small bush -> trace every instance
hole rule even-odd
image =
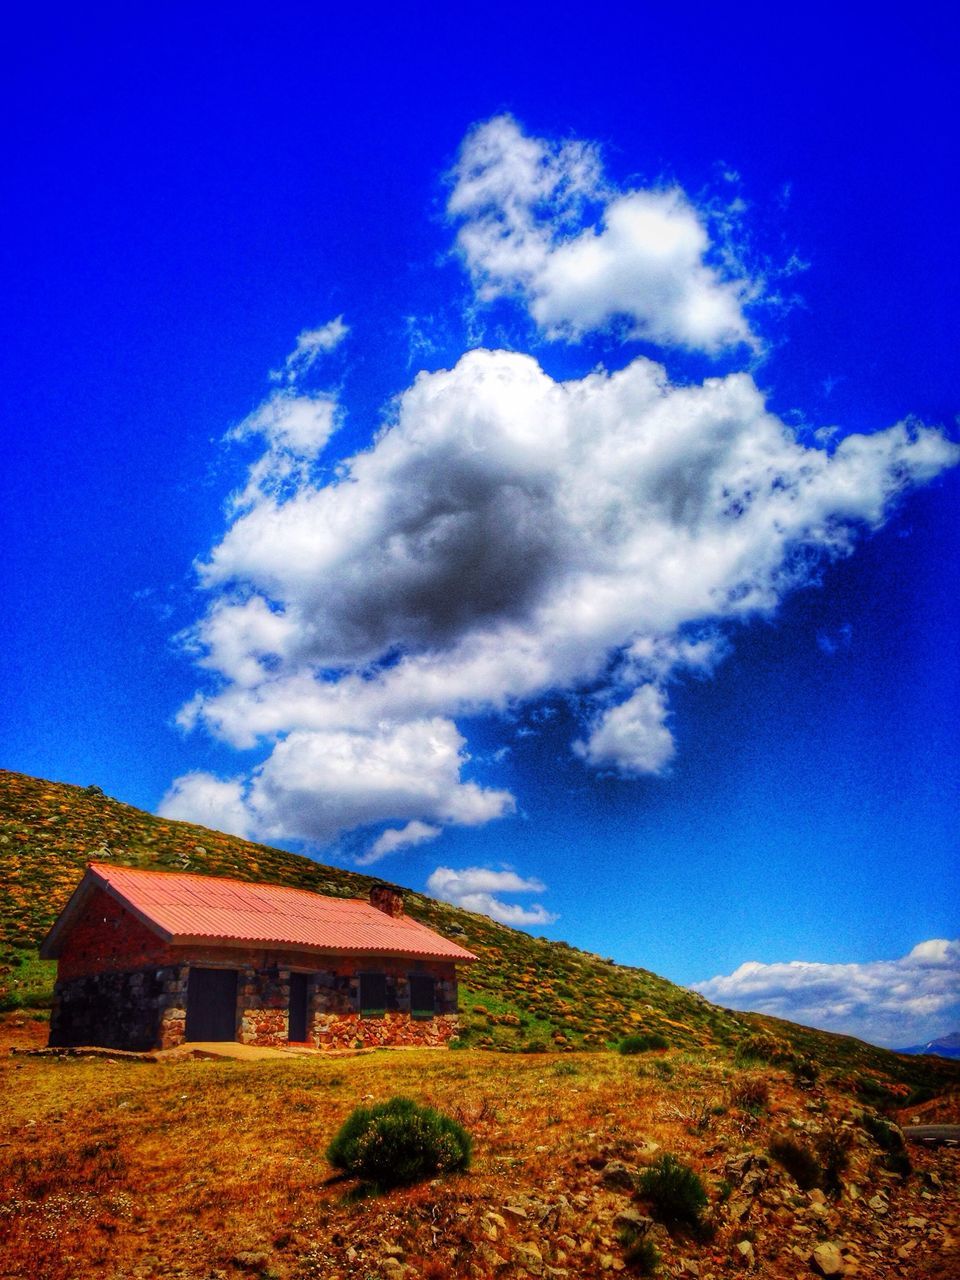
[[[788,1048],[774,1037],[765,1033],[751,1033],[738,1043],[735,1056],[737,1061],[743,1061],[752,1059],[774,1063],[781,1063],[790,1059],[791,1055]]]
[[[884,1166],[892,1172],[907,1176],[912,1170],[912,1165],[906,1149],[902,1132],[898,1126],[874,1114],[864,1113],[860,1118],[860,1123],[884,1152]]]
[[[694,1170],[671,1155],[664,1155],[640,1175],[638,1182],[638,1192],[643,1199],[649,1202],[656,1217],[668,1226],[684,1225],[694,1228],[700,1227],[702,1214],[708,1203],[706,1191],[701,1180]]]
[[[812,1059],[800,1056],[791,1058],[790,1067],[797,1087],[803,1089],[810,1089],[814,1087],[819,1075],[819,1068],[817,1063]]]
[[[852,1134],[835,1122],[827,1125],[815,1138],[815,1147],[822,1166],[821,1186],[827,1194],[835,1198],[839,1197],[842,1189],[841,1179],[849,1164],[849,1151],[852,1144]]]
[[[730,1104],[755,1114],[763,1110],[768,1106],[770,1098],[768,1082],[760,1077],[749,1077],[737,1082],[732,1089],[730,1095]]]
[[[789,1137],[783,1136],[771,1140],[768,1150],[771,1157],[779,1163],[794,1180],[799,1188],[805,1191],[813,1189],[820,1184],[822,1173],[820,1164],[814,1152],[807,1146]]]
[[[395,1097],[384,1103],[355,1109],[347,1119],[329,1146],[326,1155],[333,1166],[381,1189],[411,1184],[444,1173],[466,1169],[470,1164],[471,1140],[465,1129],[453,1119],[431,1108],[420,1106],[410,1099]]]
[[[661,1050],[669,1048],[669,1041],[662,1035],[658,1033],[639,1033],[625,1036],[619,1043],[618,1050],[623,1055],[633,1055],[654,1050]]]
[[[619,1234],[620,1243],[624,1246],[624,1260],[638,1275],[648,1277],[656,1275],[660,1267],[660,1255],[654,1243],[636,1232],[636,1228],[626,1227]]]

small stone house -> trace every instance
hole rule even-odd
[[[132,1051],[174,1047],[186,1041],[234,1041],[257,1045],[305,1044],[318,1048],[387,1045],[444,1045],[457,1031],[457,966],[477,959],[468,951],[404,914],[402,894],[387,886],[374,886],[367,901],[328,897],[305,890],[176,872],[140,870],[92,863],[41,947],[41,956],[59,961],[49,1041],[52,1046],[92,1045]]]

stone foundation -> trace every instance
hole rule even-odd
[[[288,1044],[292,971],[306,975],[306,1042],[319,1049],[382,1046],[441,1046],[457,1034],[457,984],[453,963],[398,958],[323,956],[292,952],[218,948],[209,945],[174,949],[158,942],[156,962],[144,966],[145,941],[136,935],[129,950],[122,945],[122,931],[109,931],[110,946],[94,956],[82,948],[62,958],[51,1020],[50,1044],[54,1046],[94,1045],[135,1051],[172,1048],[185,1042],[190,966],[234,968],[238,973],[235,1037],[241,1043],[278,1047]],[[365,1014],[359,1010],[362,974],[382,975],[385,983],[385,1009]],[[433,1015],[411,1013],[411,976],[434,980],[435,1008]],[[97,963],[100,971],[78,975],[76,969]],[[126,958],[140,961],[139,967],[120,968]]]
[[[147,1050],[182,1042],[184,1014],[181,1010],[186,982],[186,966],[171,966],[127,972],[109,972],[58,981],[55,987],[49,1041],[51,1046],[91,1045],[133,1051]],[[175,1029],[178,1025],[180,1029],[178,1040]]]

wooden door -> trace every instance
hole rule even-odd
[[[185,1037],[187,1041],[232,1041],[236,1040],[237,1020],[237,971],[232,969],[211,969],[191,966],[188,978],[187,995],[187,1011]]]
[[[304,1042],[307,1038],[307,975],[302,973],[290,973],[290,994],[288,1028],[288,1040],[292,1042]]]

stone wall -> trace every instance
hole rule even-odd
[[[109,972],[56,981],[49,1042],[53,1046],[97,1046],[134,1051],[150,1050],[160,1046],[169,1047],[183,1040],[185,967],[168,966],[127,972]]]
[[[368,958],[341,958],[331,962],[332,967],[307,974],[307,1042],[318,1048],[341,1048],[359,1046],[433,1046],[447,1043],[457,1032],[457,981],[452,963],[418,963],[400,959]],[[240,1041],[244,1043],[279,1046],[288,1043],[288,1017],[291,967],[242,968],[238,985]],[[386,1011],[380,1015],[362,1015],[359,1011],[360,974],[366,972],[384,973],[387,991]],[[410,1014],[409,974],[414,973],[435,978],[436,1011],[433,1017]]]

